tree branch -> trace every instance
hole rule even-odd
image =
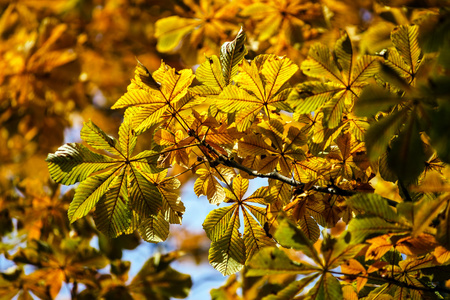
[[[274,179],[303,190],[306,186],[306,184],[289,177],[283,175],[276,171],[271,172],[267,173],[262,173],[258,172],[239,163],[233,159],[226,156],[220,153],[203,139],[199,139],[201,138],[192,130],[188,130],[188,134],[196,138],[199,143],[217,156],[217,162],[229,167],[231,167],[247,173],[248,174],[256,177]],[[319,185],[314,185],[307,190],[311,190],[323,193],[342,196],[351,196],[357,194],[357,191],[345,190],[340,188],[334,185],[330,185],[326,187],[318,186]],[[396,203],[396,202],[391,200],[391,202]]]

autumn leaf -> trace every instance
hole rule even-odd
[[[200,3],[196,2],[183,1],[180,7],[189,7],[188,11],[179,16],[175,15],[157,20],[155,26],[155,35],[158,40],[157,49],[160,52],[171,52],[181,45],[197,50],[202,43],[214,45],[218,44],[226,38],[228,33],[238,28],[231,22],[236,14],[237,7],[235,3],[218,2],[207,0]]]
[[[267,40],[274,39],[273,45],[285,43],[295,46],[304,41],[304,34],[309,35],[309,23],[317,22],[322,19],[322,14],[319,7],[316,3],[298,0],[294,1],[278,1],[258,2],[252,3],[244,8],[240,14],[243,16],[248,17],[256,21],[256,25],[255,32],[258,36],[258,40],[263,42]]]
[[[354,259],[350,259],[342,265],[341,264],[341,269],[343,273],[353,275],[362,275],[357,277],[357,292],[359,292],[364,286],[367,282],[368,281],[366,269],[361,264],[361,263]]]
[[[181,185],[181,182],[176,178],[167,176],[168,171],[167,169],[157,173],[143,173],[147,180],[157,187],[161,195],[162,205],[161,213],[164,219],[171,224],[181,224],[182,218],[185,211],[185,207],[179,196],[176,191]]]
[[[263,55],[258,57],[251,63],[244,60],[239,66],[239,74],[233,79],[237,85],[228,85],[218,97],[216,104],[219,109],[229,113],[236,113],[235,121],[239,131],[245,131],[253,122],[262,109],[265,113],[269,117],[273,109],[280,109],[289,111],[290,107],[285,103],[291,90],[287,85],[287,81],[297,72],[298,68],[292,61],[285,57],[280,58],[273,55]]]
[[[391,39],[395,48],[391,48],[387,54],[387,64],[392,67],[403,77],[407,77],[411,84],[414,79],[421,65],[423,55],[419,46],[418,38],[419,28],[417,25],[408,26],[402,25],[395,28],[391,34]]]
[[[373,56],[366,55],[356,60],[353,47],[346,32],[336,43],[332,54],[329,48],[321,44],[317,44],[311,47],[308,57],[302,64],[301,68],[304,73],[310,77],[326,79],[326,82],[310,81],[301,84],[296,87],[296,91],[290,96],[289,103],[293,105],[297,113],[303,114],[310,113],[319,108],[323,111],[324,115],[323,121],[325,125],[331,128],[337,127],[341,122],[342,116],[347,114],[354,102],[359,96],[368,79],[376,74],[378,69],[378,58]]]
[[[228,183],[234,174],[234,171],[225,167],[219,166],[215,168],[209,168],[205,166],[201,166],[196,172],[199,176],[196,180],[194,184],[194,190],[197,196],[206,195],[211,204],[219,204],[225,200],[226,196],[225,189],[216,178],[220,178]]]
[[[169,124],[175,121],[181,122],[179,113],[183,110],[188,108],[194,100],[194,95],[188,92],[188,88],[191,84],[194,78],[192,71],[187,69],[178,71],[168,66],[162,62],[160,68],[151,75],[141,64],[138,64],[135,78],[128,87],[128,91],[112,106],[112,109],[124,108],[128,108],[126,112],[126,118],[133,120],[132,125],[135,134],[140,134],[147,130],[152,126],[162,122]],[[143,71],[146,75],[147,81],[150,85],[142,80],[140,75]]]
[[[87,144],[96,149],[102,149],[116,155],[109,156],[93,152],[83,145],[77,144],[67,144],[61,147],[53,154],[48,154],[47,161],[50,174],[55,181],[67,184],[72,184],[76,182],[81,182],[69,207],[69,220],[73,222],[87,215],[92,208],[97,207],[95,217],[100,229],[104,230],[105,234],[115,237],[126,231],[131,223],[132,210],[144,219],[151,215],[155,215],[161,210],[161,194],[158,189],[145,178],[144,173],[154,173],[159,171],[156,167],[156,161],[158,154],[148,150],[132,156],[136,141],[129,122],[124,122],[119,130],[120,137],[118,141],[108,136],[91,121],[85,123],[81,135]]]

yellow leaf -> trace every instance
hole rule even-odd
[[[171,16],[171,17],[160,19],[156,22],[156,26],[155,37],[158,38],[157,49],[160,52],[168,52],[174,50],[180,43],[185,35],[186,35],[196,27],[200,22],[193,19],[188,19],[177,16]]]

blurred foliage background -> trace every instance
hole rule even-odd
[[[14,267],[5,270],[0,264],[0,299],[9,299],[18,295],[19,299],[31,299],[31,293],[45,300],[58,296],[63,283],[68,284],[72,298],[83,299],[122,299],[139,298],[164,299],[187,296],[192,283],[190,277],[173,270],[168,264],[188,252],[197,264],[206,260],[208,243],[203,232],[189,232],[181,226],[172,232],[178,251],[152,257],[131,281],[128,277],[130,263],[122,259],[122,249],[134,249],[142,242],[136,234],[110,241],[99,234],[89,217],[69,225],[66,212],[74,191],[52,183],[49,177],[45,157],[66,142],[78,142],[82,122],[91,119],[106,132],[117,132],[123,115],[108,108],[125,92],[138,58],[151,72],[159,67],[161,60],[175,68],[196,68],[206,55],[217,54],[222,43],[233,39],[241,27],[245,28],[250,59],[261,53],[285,55],[299,65],[306,58],[310,46],[317,41],[332,46],[345,29],[361,53],[374,54],[390,45],[390,32],[399,24],[424,24],[423,29],[433,31],[433,35],[422,34],[429,51],[440,49],[448,55],[450,18],[444,1],[432,0],[423,1],[405,0],[383,1],[361,0],[356,1],[344,0],[268,0],[264,1],[250,0],[165,0],[0,0],[0,238],[1,263],[7,261]],[[377,188],[390,198],[398,197],[398,191],[387,184]],[[150,140],[141,138],[140,149],[148,148]],[[187,183],[193,174],[187,173],[180,180]],[[95,238],[100,246],[93,247],[91,241]],[[295,80],[302,79],[302,74],[297,72]]]

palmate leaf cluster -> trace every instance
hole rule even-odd
[[[440,285],[446,280],[433,275],[445,272],[449,257],[447,168],[449,148],[445,132],[448,122],[444,117],[448,111],[448,74],[437,53],[426,53],[420,43],[420,25],[399,25],[390,34],[391,46],[382,53],[361,55],[351,33],[343,32],[332,47],[315,43],[302,61],[295,61],[285,56],[262,54],[249,59],[245,31],[241,29],[234,40],[223,44],[218,55],[207,56],[194,72],[190,69],[177,70],[163,62],[152,74],[138,61],[134,77],[123,95],[111,108],[125,110],[117,138],[109,136],[92,121],[85,122],[80,134],[85,144],[68,143],[47,157],[48,168],[53,180],[66,185],[79,183],[68,210],[69,222],[74,222],[93,212],[96,228],[112,238],[137,231],[145,241],[156,243],[166,240],[169,234],[169,224],[181,224],[185,207],[177,191],[182,182],[177,178],[187,173],[195,174],[194,192],[219,207],[207,215],[202,226],[211,242],[208,258],[211,265],[226,276],[241,271],[250,283],[242,288],[256,299],[290,299],[295,297],[317,299],[368,298],[422,299],[445,296],[450,291]],[[175,23],[176,16],[157,22],[161,52],[181,43],[182,36],[198,27],[206,33],[219,24],[182,19],[184,26],[163,32]],[[284,27],[305,26],[291,17],[291,23],[279,19],[275,9],[268,4],[252,4],[245,12],[263,10]],[[229,285],[211,292],[218,297],[237,297],[232,290],[234,283],[231,276]],[[255,177],[268,178],[267,183],[250,195],[246,194],[250,183]],[[273,38],[267,23],[258,27],[263,40]],[[150,149],[140,149],[138,139],[151,139]],[[395,192],[380,191],[377,182],[394,187]],[[272,294],[262,288],[259,295],[255,291],[271,280]],[[306,79],[296,82],[300,70]],[[325,229],[321,235],[321,228],[333,228],[331,235]]]

